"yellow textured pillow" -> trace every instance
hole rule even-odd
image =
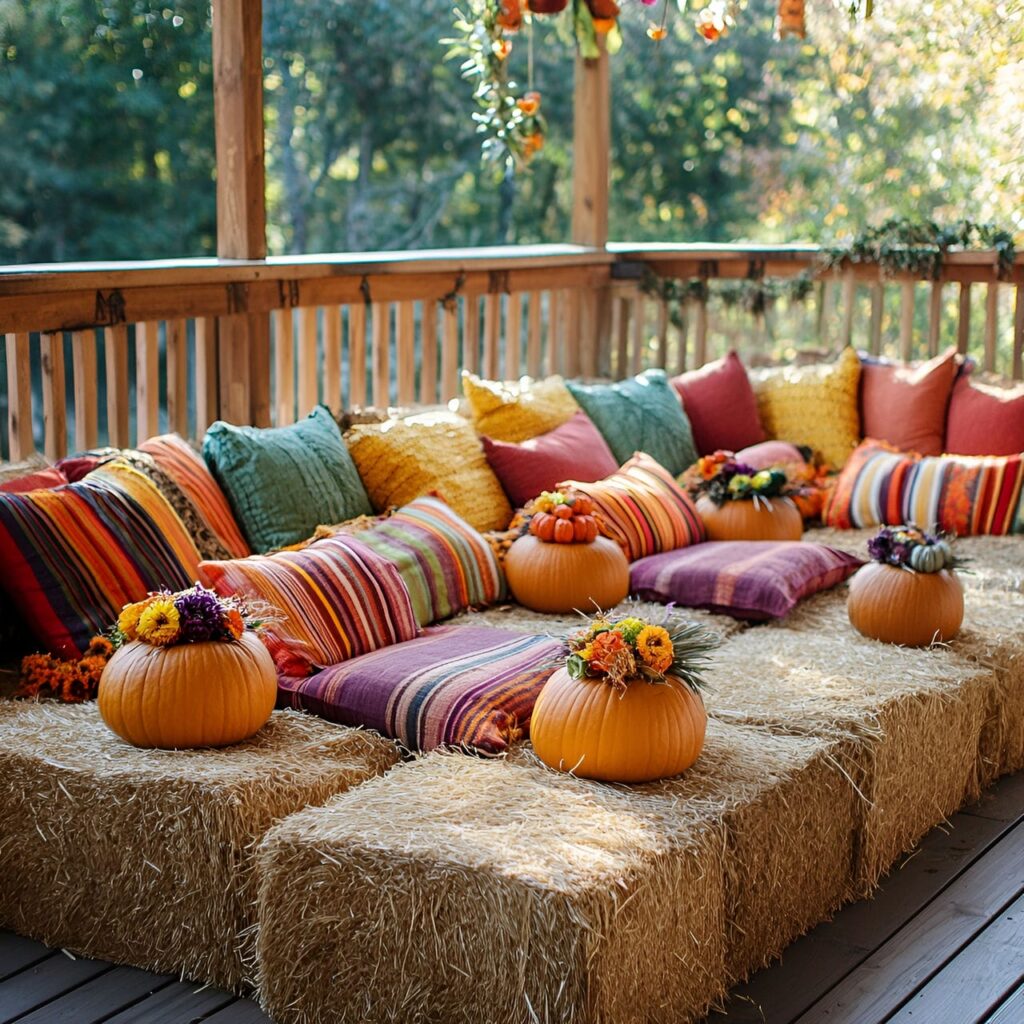
[[[525,376],[517,381],[489,381],[464,371],[462,377],[463,389],[474,425],[479,433],[500,441],[519,443],[548,432],[568,421],[578,411],[579,406],[560,376],[554,376],[538,381]]]
[[[478,530],[497,530],[506,528],[512,516],[512,509],[498,480],[488,464],[473,426],[464,418],[448,412],[432,412],[374,424],[363,424],[352,427],[344,437],[372,504],[377,511],[404,504],[433,491],[437,491],[452,508]]]
[[[860,362],[854,349],[846,348],[834,363],[764,369],[751,372],[761,420],[769,437],[813,448],[835,467],[842,467],[860,440],[860,423],[858,405]]]

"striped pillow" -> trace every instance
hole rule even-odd
[[[417,620],[422,627],[470,608],[488,605],[505,597],[505,578],[491,547],[485,538],[437,496],[426,496],[409,503],[371,529],[360,533],[359,540],[396,566],[408,588]]]
[[[199,567],[201,581],[222,596],[237,595],[268,605],[270,622],[262,634],[281,674],[304,677],[313,671],[418,636],[418,628],[408,591],[396,567],[353,536],[338,535],[315,543],[303,549],[225,562],[205,561]]]
[[[279,679],[279,704],[303,709],[342,724],[372,728],[403,743],[408,749],[425,751],[442,746],[468,748],[485,754],[498,754],[527,730],[537,696],[561,657],[561,643],[545,636],[516,634],[491,627],[446,626],[428,629],[420,638],[345,662],[303,679]]]
[[[601,481],[590,483],[570,480],[560,484],[559,488],[570,488],[591,497],[608,533],[620,543],[630,561],[650,555],[704,541],[706,537],[703,523],[692,501],[682,490],[668,471],[647,454],[638,452],[615,473]]]
[[[845,528],[912,522],[928,528],[934,525],[961,536],[989,534],[1001,535],[1021,530],[1021,509],[1024,504],[1024,456],[984,457],[949,456],[929,457],[900,453],[882,442],[868,439],[858,447],[841,473],[824,513],[826,525]]]
[[[56,656],[80,657],[92,637],[111,628],[124,604],[139,600],[152,590],[185,588],[195,580],[199,556],[185,527],[156,487],[141,473],[125,465],[111,465],[92,473],[82,482],[20,494],[0,494],[0,585],[17,605],[38,642]]]

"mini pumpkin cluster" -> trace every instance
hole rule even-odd
[[[587,496],[571,492],[543,492],[532,504],[533,510],[527,531],[542,542],[568,544],[593,543],[600,533],[593,503]]]

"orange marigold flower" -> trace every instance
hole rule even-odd
[[[240,612],[236,609],[230,609],[227,614],[225,620],[225,625],[228,631],[235,640],[240,639],[245,630],[245,624]]]

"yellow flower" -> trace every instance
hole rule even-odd
[[[593,644],[589,644],[576,653],[585,661],[590,661],[593,655]]]
[[[139,621],[142,614],[156,598],[149,597],[141,601],[124,606],[117,621],[117,629],[130,641],[137,639]]]
[[[137,637],[155,646],[165,646],[176,642],[180,632],[180,617],[172,598],[156,598],[144,610],[138,620],[137,629]]]
[[[645,623],[637,617],[628,617],[619,621],[614,627],[615,631],[621,634],[628,644],[634,644],[636,639],[645,627]]]
[[[641,661],[656,672],[664,673],[671,667],[674,657],[674,652],[670,634],[661,626],[648,626],[639,633],[636,639],[636,651]]]

